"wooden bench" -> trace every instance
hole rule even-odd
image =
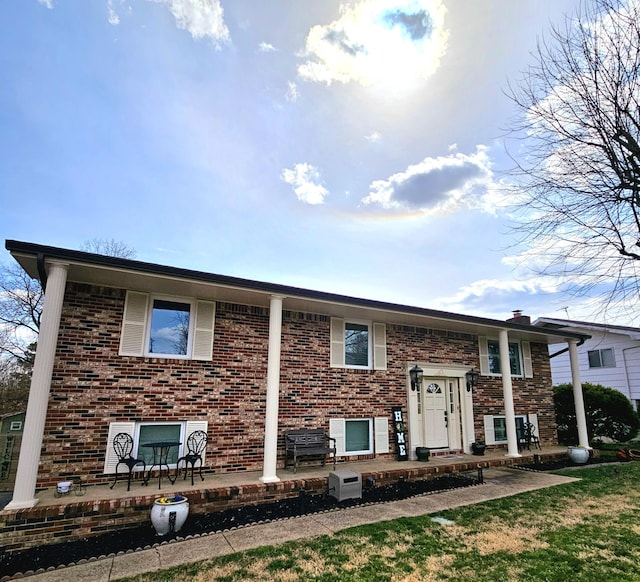
[[[323,429],[293,429],[285,432],[285,467],[286,469],[289,457],[293,457],[294,469],[294,474],[297,470],[297,461],[299,457],[308,456],[315,456],[322,455],[322,465],[325,466],[326,460],[326,455],[333,453],[333,459],[334,471],[336,467],[336,439],[328,436]],[[330,445],[333,440],[333,446]]]

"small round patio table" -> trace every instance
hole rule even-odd
[[[167,477],[172,484],[176,481],[177,475],[172,478],[170,474],[170,468],[168,464],[168,458],[170,449],[181,445],[181,442],[175,441],[160,441],[156,442],[151,442],[142,444],[141,447],[153,449],[153,462],[148,471],[144,484],[147,485],[154,467],[159,467],[158,474],[159,489],[161,489],[161,483],[163,467],[166,467]]]

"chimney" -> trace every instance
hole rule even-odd
[[[521,310],[514,310],[511,318],[507,319],[507,322],[519,324],[524,325],[531,325],[531,320],[530,316],[523,315]]]

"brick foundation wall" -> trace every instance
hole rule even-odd
[[[163,421],[208,420],[209,439],[206,461],[207,470],[217,473],[262,470],[263,452],[269,310],[265,308],[217,302],[213,358],[211,362],[162,358],[126,357],[117,355],[126,290],[69,283],[66,289],[37,485],[41,489],[81,474],[87,484],[109,481],[103,470],[109,424],[118,421]],[[391,406],[406,406],[406,362],[417,360],[479,368],[477,337],[473,335],[387,324],[387,370],[350,370],[329,367],[330,319],[327,315],[283,311],[279,434],[290,428],[315,427],[329,428],[329,418],[390,417]],[[557,442],[550,389],[551,375],[545,345],[531,344],[535,378],[514,380],[515,413],[537,412],[542,443]],[[482,414],[502,414],[501,378],[482,377],[473,397],[477,436],[483,434]],[[280,442],[278,466],[284,465],[283,446]]]
[[[150,523],[150,511],[156,495],[107,500],[60,502],[62,504],[10,511],[0,511],[0,548],[8,554],[32,547],[81,539]],[[267,484],[255,483],[230,487],[207,488],[186,493],[189,500],[190,515],[221,511],[226,509],[271,502],[285,498],[298,497],[301,490],[314,494],[326,494],[328,485],[326,477],[315,477]],[[387,471],[362,473],[362,483],[371,477],[378,487],[394,483],[401,479],[412,481],[433,478],[455,472],[474,471],[478,468],[503,467],[516,464],[519,460],[506,458],[484,460],[475,457],[472,461],[447,465],[392,469]],[[564,457],[567,453],[541,454],[545,460]]]

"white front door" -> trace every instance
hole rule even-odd
[[[431,448],[449,448],[449,443],[448,433],[449,415],[447,404],[447,393],[446,380],[442,378],[423,378],[422,384],[423,408],[423,412],[422,416],[424,425],[425,446]]]

